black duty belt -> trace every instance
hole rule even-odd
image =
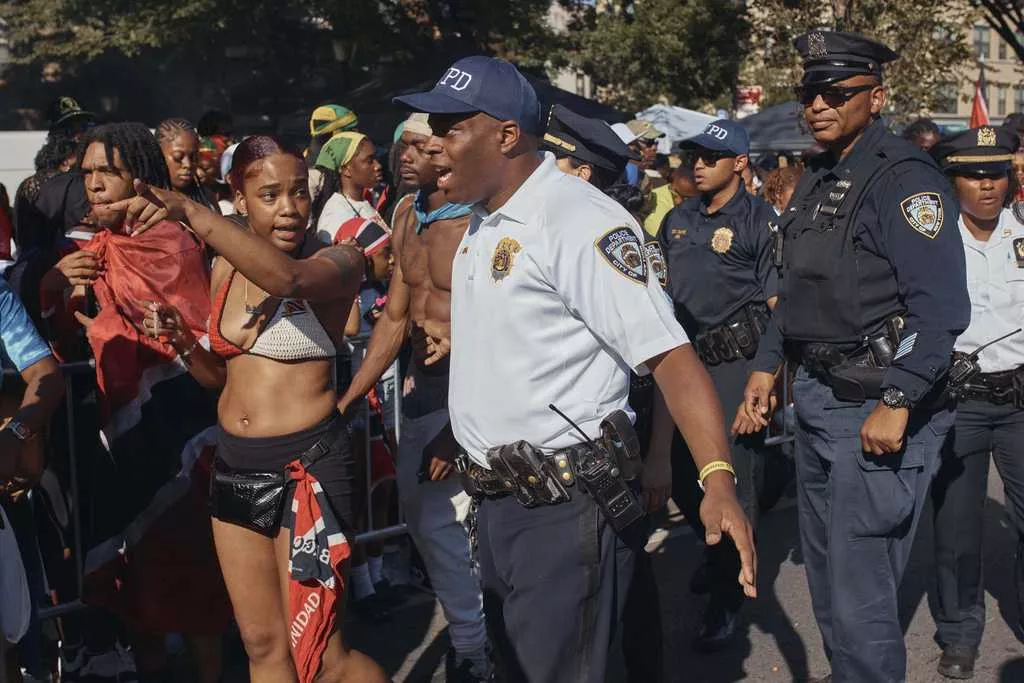
[[[956,392],[960,399],[977,400],[998,405],[1014,404],[1017,408],[1024,406],[1024,397],[1021,390],[1022,380],[1024,373],[1020,370],[1011,370],[998,372],[977,374]]]
[[[464,487],[472,497],[499,498],[518,494],[521,485],[510,476],[502,476],[496,470],[483,467],[470,459],[467,454],[461,454],[455,462],[456,469],[462,476]],[[579,445],[557,451],[552,454],[543,456],[543,460],[548,473],[556,478],[566,487],[573,487],[575,483],[575,473],[574,464],[581,449],[591,450],[589,445]],[[538,476],[536,481],[531,481],[528,473],[525,479],[527,484],[537,487],[543,484]]]
[[[811,342],[788,344],[786,348],[787,356],[801,365],[813,376],[818,378],[831,387],[837,399],[851,401],[861,401],[881,398],[881,388],[885,372],[892,362],[893,350],[899,346],[899,336],[891,330],[868,339],[861,344],[836,344]]]
[[[768,317],[768,308],[763,304],[748,304],[741,309],[732,320],[720,326],[698,333],[694,339],[694,347],[698,355],[706,365],[717,365],[721,363],[753,358],[756,354],[759,341],[766,328]]]
[[[615,410],[601,422],[602,434],[594,440],[546,454],[523,440],[489,449],[486,454],[488,468],[475,464],[464,452],[456,459],[455,466],[468,493],[476,499],[514,496],[517,502],[528,508],[540,505],[557,505],[572,500],[571,487],[583,491],[595,502],[609,524],[620,534],[646,514],[630,484],[639,474],[642,466],[637,436],[624,411]]]

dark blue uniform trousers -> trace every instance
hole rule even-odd
[[[623,601],[617,593],[629,584],[632,567],[630,552],[615,535],[592,500],[577,489],[572,489],[572,500],[561,505],[524,508],[511,497],[482,500],[478,513],[478,553],[488,629],[506,683],[605,683],[608,653]]]
[[[764,433],[735,437],[727,435],[731,448],[731,457],[737,480],[736,494],[745,514],[756,530],[759,515],[758,498],[764,471]],[[699,517],[699,508],[704,495],[698,484],[698,472],[687,446],[677,429],[674,435],[672,451],[672,497],[700,539],[704,539],[704,529]],[[741,567],[739,554],[730,538],[726,537],[721,543],[706,548],[706,558],[711,574],[711,593],[731,604],[732,609],[738,609],[744,600],[743,591],[737,580]],[[749,371],[747,359],[706,366],[723,408],[726,430],[730,427],[737,408],[742,402]]]
[[[944,446],[942,463],[931,492],[934,512],[936,583],[931,606],[937,628],[936,639],[944,647],[956,645],[978,649],[985,625],[984,589],[982,563],[984,516],[990,452],[1004,482],[1007,507],[1016,528],[1017,540],[1015,583],[1017,589],[1018,623],[1012,626],[1019,632],[1024,591],[1024,465],[1024,412],[1011,404],[999,405],[976,400],[966,400],[959,405],[954,426]]]
[[[940,447],[954,419],[951,408],[934,413],[912,412],[903,453],[877,457],[862,452],[859,432],[877,402],[872,400],[862,404],[839,401],[827,386],[800,367],[792,389],[797,417],[795,451],[801,542],[813,608],[831,664],[833,683],[872,683],[904,681],[906,676],[905,642],[898,616],[897,590],[908,560],[916,529],[932,477],[938,468]]]

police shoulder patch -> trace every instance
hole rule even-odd
[[[912,228],[930,239],[934,239],[939,233],[943,225],[944,219],[944,213],[941,195],[935,192],[920,192],[905,198],[900,205],[904,218]]]
[[[1017,238],[1013,240],[1012,245],[1016,262],[1017,268],[1024,268],[1024,238]]]
[[[667,286],[668,274],[663,251],[659,242],[652,240],[644,242],[644,252],[652,272],[657,279],[659,283],[663,288]]]
[[[646,286],[648,275],[647,260],[644,256],[643,247],[639,239],[633,231],[627,226],[620,226],[611,229],[605,233],[595,242],[595,246],[610,266],[625,277],[639,284]]]

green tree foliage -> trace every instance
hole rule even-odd
[[[828,3],[804,0],[755,0],[750,3],[750,15],[757,28],[751,35],[751,49],[743,71],[745,83],[765,85],[767,105],[793,100],[791,88],[800,79],[800,60],[792,44],[793,38],[813,28],[825,28],[855,31],[885,43],[901,54],[902,58],[887,66],[886,77],[889,87],[889,105],[895,113],[908,116],[932,109],[948,97],[950,86],[956,86],[966,75],[965,69],[972,64],[966,31],[972,24],[976,11],[959,0],[847,0]]]
[[[731,0],[637,0],[633,2],[563,2],[572,13],[569,30],[563,37],[561,50],[553,55],[553,64],[570,66],[590,75],[597,86],[599,99],[625,110],[638,110],[660,100],[691,107],[705,105],[732,91],[745,50],[749,27],[743,2]]]

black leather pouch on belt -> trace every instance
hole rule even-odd
[[[847,361],[827,370],[828,383],[837,399],[845,401],[860,402],[870,399],[881,399],[881,388],[886,368],[868,366],[857,364],[853,361]]]
[[[1012,381],[1013,393],[1013,404],[1015,409],[1024,409],[1024,368],[1018,368],[1016,372],[1014,373]]]
[[[288,483],[283,472],[248,472],[227,470],[218,460],[211,475],[210,490],[210,508],[212,516],[222,521],[238,525],[266,536],[274,536],[279,529],[283,512],[285,493]]]
[[[507,484],[511,484],[512,494],[524,507],[532,507],[539,504],[554,505],[569,501],[571,497],[560,481],[545,467],[544,456],[527,442],[521,440],[514,443],[490,449],[486,454],[486,458],[494,473]]]

